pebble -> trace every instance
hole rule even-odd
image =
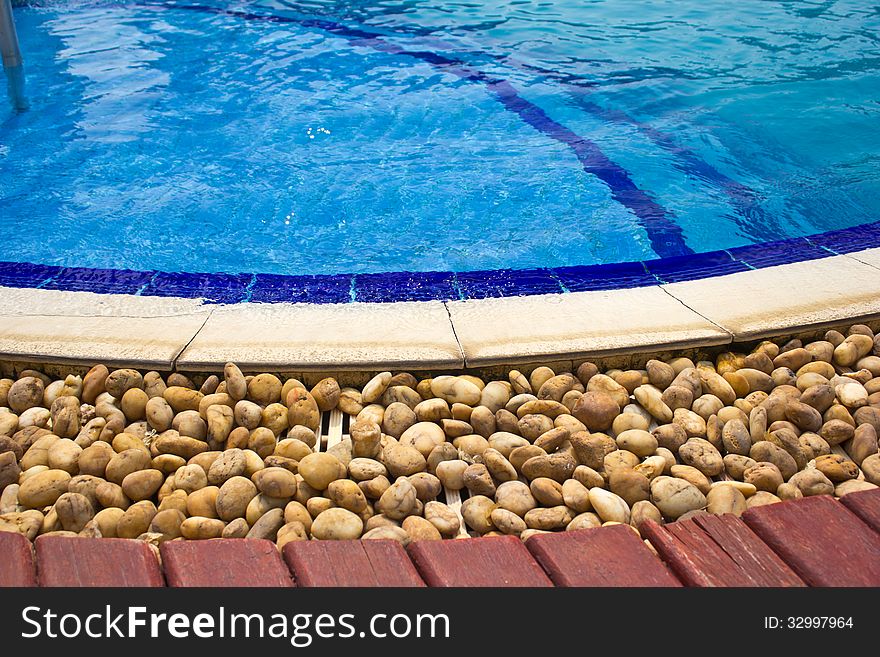
[[[614,420],[620,413],[620,405],[609,395],[600,391],[588,391],[578,399],[572,410],[572,415],[592,431],[602,431],[610,428]]]
[[[603,522],[610,521],[625,523],[630,522],[630,507],[621,497],[609,491],[599,488],[592,488],[589,492],[589,499],[594,511]]]
[[[721,515],[726,513],[730,513],[739,517],[747,508],[747,501],[745,496],[735,486],[722,486],[711,488],[706,497],[707,503],[707,511],[712,514]]]
[[[594,363],[581,363],[574,372],[547,367],[511,372],[496,381],[465,375],[420,379],[408,373],[379,372],[361,388],[345,388],[333,377],[300,381],[266,373],[247,376],[232,362],[220,373],[187,377],[96,365],[82,377],[75,371],[55,379],[30,369],[0,382],[0,528],[30,537],[51,533],[132,538],[152,542],[252,536],[284,543],[312,538],[388,538],[402,542],[456,538],[462,534],[531,536],[537,533],[597,527],[604,524],[672,521],[707,513],[740,515],[746,508],[823,493],[838,496],[879,486],[880,355],[870,328],[859,326],[812,342],[762,342],[750,353],[724,352],[712,360],[655,359],[629,369],[600,370]],[[334,408],[353,416],[348,438],[325,450],[316,445],[321,414]],[[444,487],[451,492],[468,488],[470,496],[459,509],[436,501]]]
[[[330,508],[318,514],[311,525],[311,534],[313,538],[324,540],[348,540],[360,538],[363,529],[363,520],[356,514],[348,510],[340,508]]]
[[[299,474],[308,485],[319,491],[326,489],[329,483],[343,476],[345,466],[334,456],[324,453],[313,453],[304,457],[299,463]]]
[[[670,520],[674,520],[688,512],[705,508],[707,504],[707,498],[696,486],[682,479],[673,477],[661,476],[652,481],[650,486],[651,502],[660,510],[664,517]]]

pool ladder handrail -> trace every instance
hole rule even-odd
[[[11,0],[0,0],[0,52],[4,68],[16,68],[22,66],[22,60],[19,43],[12,12]]]

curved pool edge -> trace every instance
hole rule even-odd
[[[450,301],[634,288],[676,283],[847,254],[880,246],[880,220],[839,230],[712,251],[647,260],[604,264],[518,269],[330,274],[200,273],[60,266],[25,262],[0,261],[0,286],[24,288],[193,299],[215,304],[248,303],[292,303],[335,304],[359,302],[380,303],[415,301]]]
[[[291,303],[206,303],[199,300],[24,288],[0,287],[0,360],[22,363],[91,365],[98,362],[162,370],[207,371],[232,360],[248,371],[305,372],[364,372],[386,370],[446,371],[524,363],[575,362],[580,360],[713,347],[787,334],[797,334],[858,321],[880,321],[880,247],[693,280],[628,288],[451,301],[325,304]]]

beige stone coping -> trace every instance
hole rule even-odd
[[[731,335],[656,287],[461,301],[447,303],[467,364],[476,366],[535,361],[540,355],[573,360],[628,352],[725,344],[731,342]]]
[[[29,289],[0,288],[0,359],[7,362],[90,365],[99,362],[164,370],[217,371],[225,361],[236,361],[246,371],[321,372],[362,372],[382,370],[451,370],[521,363],[575,362],[588,358],[703,348],[822,328],[847,322],[880,320],[880,248],[861,252],[682,283],[631,289],[447,302],[359,303],[331,305],[291,304],[260,304],[208,305],[196,300]]]
[[[705,316],[735,336],[737,342],[838,324],[842,321],[867,321],[880,317],[880,269],[867,263],[872,259],[880,267],[880,250],[864,260],[849,256],[837,256],[663,286],[667,292],[695,311]]]
[[[32,289],[0,288],[0,359],[39,363],[56,363],[91,365],[100,362],[110,365],[127,365],[146,368],[172,369],[175,360],[204,324],[210,313],[209,308],[197,300],[135,297],[131,295],[101,294]]]
[[[426,302],[325,304],[238,304],[218,307],[178,359],[177,367],[182,370],[215,370],[219,364],[231,361],[248,371],[367,370],[376,368],[403,369],[462,368],[464,361],[444,304],[438,301]]]

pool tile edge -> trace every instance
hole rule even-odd
[[[158,369],[209,370],[231,359],[246,369],[291,372],[404,370],[452,370],[531,362],[571,362],[591,358],[717,346],[856,321],[880,320],[880,248],[696,280],[632,288],[454,301],[324,304],[286,303],[205,304],[199,300],[0,287],[0,359],[17,362],[83,364],[105,363]]]

